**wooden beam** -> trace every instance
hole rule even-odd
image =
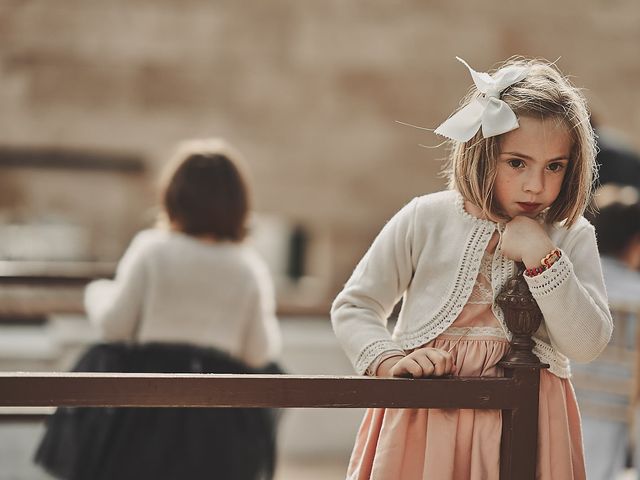
[[[529,389],[518,389],[513,378],[492,378],[394,379],[362,377],[271,375],[175,374],[55,373],[23,373],[1,372],[0,377],[0,406],[60,406],[209,407],[360,408],[368,407],[405,408],[476,408],[513,409],[527,401],[523,394],[530,394]]]

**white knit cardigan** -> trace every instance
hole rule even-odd
[[[331,310],[331,319],[336,336],[359,374],[363,374],[378,356],[393,352],[402,353],[425,344],[445,331],[459,315],[471,294],[483,255],[494,232],[502,233],[503,225],[474,217],[465,211],[462,196],[456,191],[444,191],[413,199],[387,223],[357,266],[341,293],[336,297]],[[559,224],[545,227],[553,243],[562,250],[562,256],[550,269],[526,281],[544,316],[543,324],[534,336],[534,353],[544,362],[550,364],[550,371],[560,377],[570,377],[569,359],[580,362],[592,361],[604,349],[611,335],[612,324],[593,227],[581,217],[570,229]],[[494,299],[515,271],[515,263],[503,256],[499,243],[492,260],[492,286]],[[400,297],[404,300],[396,327],[391,335],[387,328],[387,320]],[[510,338],[501,309],[494,302],[492,310],[506,334]]]
[[[98,327],[104,341],[166,342],[175,342],[215,348],[227,352],[252,366],[261,366],[278,358],[281,347],[280,331],[275,312],[275,295],[268,268],[249,245],[228,242],[206,243],[185,234],[150,228],[137,234],[119,264],[114,280],[98,280],[89,284],[85,292],[85,307],[90,321]]]

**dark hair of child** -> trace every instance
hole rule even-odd
[[[601,208],[599,212],[592,220],[596,232],[600,254],[614,257],[618,257],[624,254],[625,250],[634,238],[640,237],[640,203],[626,204],[619,202],[615,202]]]
[[[219,241],[241,242],[246,234],[247,215],[250,209],[250,202],[247,178],[238,162],[229,155],[212,151],[192,152],[173,163],[174,169],[167,172],[162,190],[162,204],[171,226],[184,233],[195,236],[209,236]]]

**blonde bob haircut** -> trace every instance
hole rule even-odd
[[[560,193],[545,215],[545,223],[550,224],[563,221],[568,228],[583,214],[591,199],[594,182],[597,175],[595,158],[596,152],[595,136],[589,120],[589,113],[586,101],[580,90],[568,81],[553,64],[540,60],[527,60],[520,58],[510,58],[501,68],[511,65],[527,66],[529,70],[526,77],[503,91],[500,98],[509,105],[517,117],[526,116],[543,120],[552,119],[565,126],[571,138],[572,144],[570,158]],[[496,177],[501,135],[484,139],[480,129],[473,138],[466,142],[453,141],[445,172],[449,188],[459,191],[463,198],[482,209],[483,215],[494,221],[505,221],[506,217],[495,200],[493,193]],[[461,109],[480,93],[474,86],[460,104]]]

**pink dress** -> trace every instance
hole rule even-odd
[[[497,480],[499,476],[499,459],[501,432],[501,414],[500,410],[444,409],[368,409],[360,427],[348,469],[347,480]],[[493,298],[491,286],[491,262],[497,239],[491,243],[482,261],[477,280],[469,300],[458,317],[444,333],[425,345],[451,351],[460,376],[503,376],[502,369],[496,365],[508,350],[509,344],[491,309]],[[543,369],[540,382],[539,428],[537,471],[536,479],[582,480],[586,479],[579,412],[573,388],[570,382]]]

